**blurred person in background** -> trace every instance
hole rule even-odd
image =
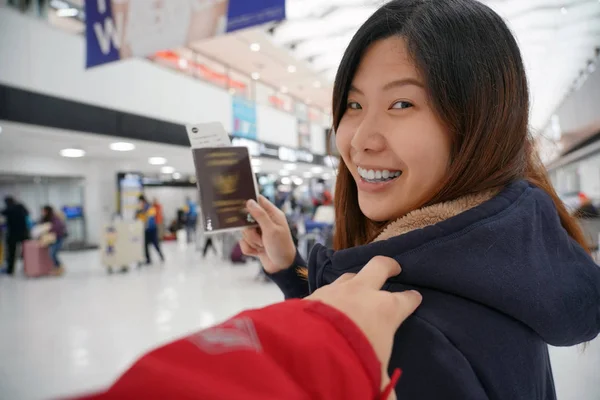
[[[159,202],[157,198],[153,198],[153,207],[155,208],[156,212],[156,221],[157,227],[158,239],[160,242],[163,238],[164,232],[164,217],[162,205]]]
[[[48,245],[48,248],[54,267],[50,274],[54,275],[61,275],[65,273],[64,268],[58,257],[60,251],[61,251],[64,241],[67,236],[66,224],[64,219],[49,205],[45,205],[42,209],[40,223],[43,224],[49,224],[49,229],[48,233],[55,235],[53,239]]]
[[[198,214],[197,205],[192,201],[190,197],[186,197],[186,203],[184,207],[184,211],[186,220],[185,223],[186,229],[187,243],[192,243],[196,238],[196,233]]]
[[[396,388],[397,399],[444,400],[516,399],[556,400],[548,346],[573,346],[594,339],[600,331],[600,269],[590,257],[583,232],[557,195],[538,156],[529,128],[529,90],[524,63],[516,39],[500,16],[489,7],[477,0],[393,0],[380,7],[357,31],[341,59],[333,90],[333,129],[340,158],[334,195],[335,225],[333,250],[317,244],[312,250],[307,264],[296,252],[284,214],[265,198],[248,201],[247,208],[260,227],[244,229],[241,245],[245,255],[256,256],[287,298],[303,298],[347,273],[359,272],[376,255],[392,257],[402,265],[403,274],[386,282],[385,289],[395,293],[417,288],[423,296],[422,306],[396,332],[388,373],[401,367],[404,377]]]
[[[574,213],[574,217],[581,219],[591,219],[600,218],[600,214],[598,210],[592,202],[592,201],[587,195],[583,193],[579,193],[580,206],[576,210]]]
[[[13,275],[17,252],[18,247],[26,240],[29,239],[29,229],[28,225],[29,213],[25,206],[18,202],[12,197],[9,196],[4,199],[5,207],[1,212],[6,221],[7,232],[6,233],[6,269],[1,271],[9,275]]]
[[[159,255],[162,262],[165,260],[161,250],[158,238],[158,234],[156,218],[156,208],[148,202],[144,195],[140,195],[139,198],[138,209],[135,217],[144,223],[144,245],[145,249],[146,265],[151,265],[150,249],[150,245],[153,245]]]

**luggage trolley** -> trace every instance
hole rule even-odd
[[[141,221],[128,222],[122,221],[116,221],[104,225],[102,238],[101,249],[102,264],[108,268],[108,272],[112,273],[114,269],[120,269],[121,272],[127,272],[132,264],[137,264],[145,261],[144,246],[144,227]]]

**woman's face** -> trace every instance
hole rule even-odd
[[[347,107],[336,132],[336,143],[345,164],[355,180],[358,190],[359,207],[365,216],[374,221],[384,221],[398,218],[419,207],[430,199],[437,191],[446,174],[450,159],[451,139],[447,130],[436,116],[429,103],[423,80],[409,57],[404,40],[400,38],[389,38],[375,43],[364,54],[349,91]]]

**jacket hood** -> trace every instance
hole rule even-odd
[[[510,316],[531,328],[546,342],[556,346],[576,344],[593,339],[600,330],[600,269],[586,252],[570,237],[562,226],[553,202],[549,195],[525,181],[516,181],[499,192],[487,192],[418,210],[390,224],[373,243],[339,251],[329,250],[319,244],[312,250],[309,261],[309,285],[311,291],[332,282],[346,272],[358,272],[373,256],[382,255],[396,259],[402,267],[402,274],[389,280],[411,286],[432,289],[468,299]]]

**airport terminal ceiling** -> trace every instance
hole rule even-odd
[[[331,83],[345,47],[359,26],[385,1],[377,0],[287,0],[287,20],[281,23],[194,43],[190,47],[225,64],[235,66],[249,75],[253,72],[259,72],[261,81],[276,87],[282,87],[297,98],[308,101],[325,109],[329,109]],[[582,84],[589,72],[595,68],[600,47],[600,0],[482,0],[506,19],[518,39],[526,63],[532,95],[532,128],[539,130],[545,128],[552,114],[568,94]],[[249,46],[254,43],[260,43],[260,51],[250,51]],[[69,0],[70,4],[81,7],[84,0]],[[233,51],[222,52],[223,47]],[[294,72],[288,72],[291,65]]]

